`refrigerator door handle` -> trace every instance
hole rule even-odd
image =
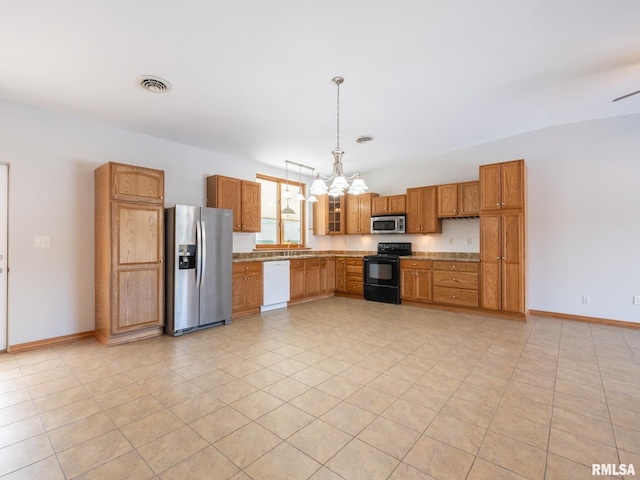
[[[201,241],[202,239],[201,246],[201,261],[200,265],[201,267],[200,282],[201,286],[206,273],[206,265],[207,251],[206,244],[207,246],[206,233],[206,225],[204,221],[201,221]]]
[[[195,284],[196,288],[199,288],[202,280],[202,270],[203,266],[202,257],[202,247],[203,243],[201,223],[200,221],[196,221],[196,256],[197,254],[196,263],[196,277]]]

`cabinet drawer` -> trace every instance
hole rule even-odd
[[[363,267],[362,265],[358,266],[354,265],[347,265],[346,268],[346,273],[349,274],[353,274],[362,275],[363,273]]]
[[[446,271],[437,271],[433,270],[433,285],[436,286],[452,287],[462,289],[467,289],[478,290],[478,274],[470,272]]]
[[[362,280],[358,281],[353,281],[349,279],[347,279],[346,284],[346,291],[350,293],[364,294],[364,286]]]
[[[320,266],[320,259],[305,259],[304,262],[305,267],[315,267]]]
[[[431,267],[435,270],[455,271],[466,272],[478,272],[479,263],[475,262],[466,262],[444,261],[433,261],[433,266]]]
[[[290,268],[291,270],[298,269],[303,269],[305,264],[304,262],[306,262],[303,260],[290,260]]]
[[[346,261],[346,265],[357,266],[363,266],[363,259],[361,258],[347,258]]]
[[[400,264],[401,268],[406,269],[432,269],[432,260],[425,260],[405,259],[401,259]]]
[[[256,272],[262,272],[262,262],[234,262],[232,271],[235,275],[237,273]]]
[[[478,307],[479,303],[478,290],[470,290],[457,288],[441,287],[437,287],[433,286],[433,301],[437,303],[442,303],[474,307]]]

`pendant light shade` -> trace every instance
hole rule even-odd
[[[350,176],[346,176],[343,171],[342,157],[344,153],[340,148],[339,140],[340,138],[340,112],[339,108],[340,102],[340,86],[345,80],[341,77],[335,77],[331,80],[337,85],[337,138],[336,147],[332,152],[334,158],[333,171],[330,176],[317,175],[310,189],[310,193],[314,195],[322,195],[327,193],[332,196],[338,196],[343,195],[346,191],[350,194],[360,194],[365,192],[368,188],[362,177],[359,173]],[[326,182],[331,182],[328,188]]]
[[[285,208],[282,209],[281,213],[287,215],[291,215],[297,213],[289,206],[289,201],[292,197],[292,195],[290,191],[289,192],[288,175],[288,163],[289,162],[285,161],[286,175],[286,186],[285,191],[282,196],[286,199],[286,204]]]

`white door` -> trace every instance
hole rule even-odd
[[[7,259],[8,245],[8,165],[4,164],[0,164],[0,351],[7,350],[7,307],[8,263]]]

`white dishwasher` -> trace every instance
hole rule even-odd
[[[263,264],[263,304],[260,308],[261,312],[287,307],[287,303],[290,298],[290,260],[284,260],[282,261],[265,261]]]

